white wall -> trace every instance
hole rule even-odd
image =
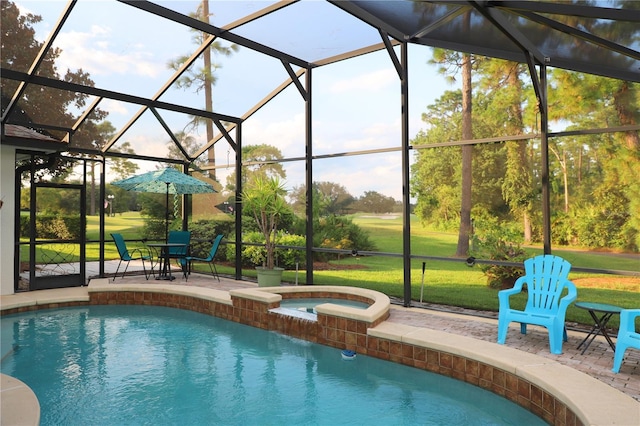
[[[0,145],[0,198],[3,202],[0,212],[0,295],[14,294],[14,242],[15,238],[14,233],[15,211],[15,148],[2,145]]]

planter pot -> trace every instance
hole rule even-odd
[[[274,269],[269,269],[262,267],[256,267],[258,282],[259,287],[263,287],[280,286],[281,284],[282,276],[284,268],[275,267]]]

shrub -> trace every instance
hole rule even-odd
[[[577,237],[572,218],[567,213],[559,212],[554,215],[552,222],[552,242],[561,245],[569,245],[577,243]]]
[[[304,236],[285,233],[281,233],[277,239],[277,244],[285,246],[303,247],[303,250],[297,249],[281,248],[276,250],[276,256],[278,264],[286,269],[295,269],[297,263],[304,265],[305,261],[305,254],[304,250],[306,239]]]
[[[28,237],[30,234],[30,220],[29,216],[24,215],[20,215],[20,236],[23,237]]]
[[[517,240],[517,237],[512,230],[496,222],[482,222],[476,229],[476,233],[473,238],[473,255],[480,258],[500,261],[515,262],[523,262],[528,256]],[[481,265],[480,268],[485,274],[487,278],[487,285],[491,288],[512,288],[516,280],[524,274],[522,267],[498,265]]]
[[[243,245],[241,264],[244,266],[262,266],[265,260],[264,235],[260,232],[250,232],[243,235],[243,241],[249,243],[255,243],[261,245]],[[277,248],[275,253],[277,266],[287,269],[294,269],[296,266],[296,262],[304,262],[304,252],[292,248],[290,249]],[[294,235],[279,231],[276,236],[276,245],[304,247],[306,241],[304,237],[299,235]],[[226,258],[230,261],[235,261],[235,245],[228,245],[226,249]]]
[[[65,216],[54,214],[38,214],[36,218],[36,234],[38,238],[47,239],[55,239],[70,240],[79,239],[83,233],[80,224],[80,217],[76,216]],[[20,216],[20,235],[24,237],[29,236],[30,227],[29,216]]]
[[[227,239],[227,236],[233,234],[234,228],[234,222],[229,220],[200,220],[200,221],[190,224],[189,228],[192,232],[190,248],[191,255],[199,257],[207,257],[211,248],[212,243],[216,236],[220,234],[224,235],[224,239]],[[217,260],[226,260],[226,250],[219,249],[216,256]]]
[[[144,217],[144,225],[141,233],[143,238],[151,240],[164,240],[166,237],[166,233],[165,220],[149,217]]]
[[[314,220],[314,246],[319,247],[349,250],[370,251],[376,251],[376,246],[371,241],[367,232],[363,230],[348,217],[340,216],[329,216]],[[326,260],[339,258],[340,254],[324,253],[314,253],[314,260],[326,261]],[[304,220],[299,220],[294,227],[296,233],[304,234]]]

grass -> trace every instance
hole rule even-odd
[[[128,212],[105,218],[105,260],[118,259],[119,255],[116,248],[111,239],[110,233],[121,233],[126,240],[137,239],[141,239],[141,230],[143,223],[141,216],[138,212]],[[57,251],[61,250],[59,245],[55,244],[44,244],[39,246],[36,252],[38,263],[42,263],[48,258],[55,257]],[[100,237],[99,232],[99,217],[95,216],[87,216],[87,241],[99,241]],[[87,261],[95,261],[100,260],[99,243],[89,242],[86,247],[86,257]],[[70,247],[69,261],[79,261],[78,247]],[[29,259],[28,245],[23,245],[21,248],[21,258],[24,262]],[[130,248],[141,247],[145,245],[140,242],[128,242],[127,244]],[[23,239],[23,243],[29,239]]]
[[[462,262],[443,261],[427,259],[424,279],[423,298],[424,302],[491,311],[498,311],[497,290],[486,286],[486,278],[478,267],[469,268]],[[382,292],[393,297],[404,298],[403,261],[401,257],[370,256],[349,256],[340,260],[329,262],[337,268],[333,270],[314,270],[314,284],[364,287]],[[627,308],[640,308],[640,278],[632,278],[615,275],[571,273],[570,277],[578,286],[578,300],[612,304]],[[458,234],[437,232],[423,228],[416,219],[412,217],[411,230],[411,250],[414,255],[419,255],[451,258],[455,252]],[[367,231],[380,252],[402,253],[402,221],[400,217],[392,219],[363,216],[353,216],[354,222]],[[640,270],[637,258],[580,250],[553,249],[555,253],[569,260],[573,265],[601,269],[636,271]],[[110,238],[110,233],[119,232],[128,240],[141,238],[142,219],[138,213],[130,212],[105,219],[105,259],[118,259],[118,254]],[[411,294],[413,300],[419,300],[422,286],[422,259],[412,259],[411,264]],[[591,325],[592,320],[586,311],[572,305],[567,312],[567,321]],[[88,219],[87,239],[99,240],[99,218],[91,215]],[[87,260],[99,260],[99,244],[90,242],[87,247]],[[218,272],[234,276],[235,269],[218,263]],[[296,282],[296,271],[285,271],[283,280],[292,283]],[[524,307],[525,295],[513,299],[514,307]],[[527,252],[533,256],[542,253],[542,247],[527,247]],[[255,271],[250,267],[243,270],[243,276],[255,277]],[[306,281],[306,272],[302,269],[298,274],[298,283]],[[612,327],[618,327],[618,317],[613,317],[610,323]],[[143,243],[129,242],[130,247],[143,246]],[[197,268],[209,268],[206,264]]]
[[[478,267],[470,268],[461,262],[427,260],[424,281],[423,302],[450,305],[481,310],[498,311],[497,290],[486,286],[486,278]],[[360,264],[364,269],[314,272],[314,282],[318,284],[345,285],[370,288],[395,297],[403,298],[404,290],[401,259],[373,256],[340,260],[334,263],[347,265]],[[640,306],[640,278],[631,278],[614,275],[573,273],[569,276],[578,286],[578,300],[612,304],[627,308],[636,308]],[[413,254],[438,257],[454,257],[458,235],[431,231],[424,228],[413,218],[411,228],[411,250]],[[356,216],[353,221],[369,232],[379,251],[397,253],[402,252],[402,218],[386,219]],[[576,250],[553,249],[555,253],[569,260],[573,265],[601,269],[636,271],[640,269],[637,258]],[[411,274],[411,294],[413,300],[419,300],[422,284],[422,261],[413,259]],[[592,320],[587,311],[572,306],[567,311],[567,321],[591,325]],[[523,308],[526,302],[525,294],[512,299],[513,306]],[[543,252],[542,247],[528,247],[527,252],[533,256]],[[612,327],[618,327],[618,317],[613,317],[610,323]],[[589,280],[600,284],[588,284]],[[583,286],[582,281],[588,282]]]

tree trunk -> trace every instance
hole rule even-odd
[[[456,256],[461,257],[467,256],[469,251],[469,240],[471,229],[472,187],[472,169],[473,145],[462,145],[462,155],[461,197],[460,224]],[[462,140],[472,139],[473,135],[472,130],[472,99],[471,76],[471,56],[467,54],[463,54],[462,69]]]
[[[619,90],[614,95],[614,103],[621,125],[631,125],[636,124],[637,107],[634,107],[633,93],[629,88],[629,83],[624,81]],[[628,149],[632,151],[637,151],[640,147],[640,134],[636,131],[625,132],[625,141]]]
[[[558,161],[563,175],[564,195],[564,211],[566,214],[569,210],[569,197],[568,184],[569,186],[568,179],[568,167],[566,157],[566,151],[563,150],[562,158],[559,154],[554,148],[550,146],[549,148],[554,155]]]
[[[204,66],[206,71],[204,88],[205,98],[205,107],[206,111],[213,112],[212,87],[211,50],[211,48],[207,48],[203,53]],[[214,136],[213,131],[213,124],[211,119],[206,119],[206,131],[207,143],[212,140]],[[215,154],[215,146],[211,146],[207,151],[208,165],[211,166],[215,166],[216,161]],[[202,19],[204,22],[209,23],[209,0],[203,0],[202,5],[203,14]],[[214,168],[209,171],[209,177],[215,181],[216,179],[216,172]],[[208,35],[203,33],[203,38]]]
[[[563,151],[563,165],[564,165],[562,169],[563,171],[564,189],[564,200],[565,198],[564,207],[564,212],[568,214],[569,208],[569,192],[568,188],[569,184],[568,179],[568,170],[566,156],[566,151]]]
[[[532,226],[529,214],[525,211],[523,214],[523,222],[524,242],[529,244],[532,240]]]
[[[95,162],[90,160],[90,180],[91,178],[90,187],[90,211],[89,216],[96,216],[96,199],[95,192],[96,188],[95,179]]]
[[[523,115],[521,103],[515,101],[515,99],[521,100],[522,96],[522,92],[519,79],[518,67],[514,67],[508,75],[508,81],[511,88],[517,89],[517,94],[511,107],[512,113],[509,128],[509,133],[514,134],[521,133],[524,127],[523,120]],[[530,160],[527,154],[528,142],[517,143],[516,149],[516,153],[518,160],[518,165],[521,171],[522,190],[527,191],[532,185]],[[532,227],[530,211],[527,206],[522,206],[523,226],[523,237],[526,244],[532,241]]]

